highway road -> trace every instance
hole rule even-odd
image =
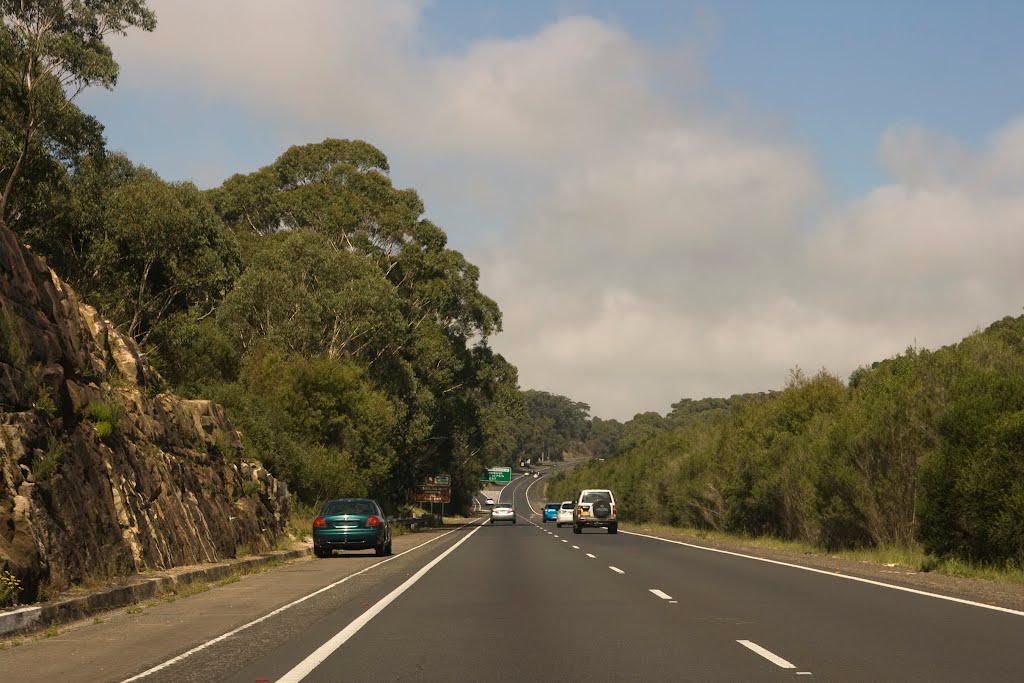
[[[230,585],[165,606],[150,607],[136,622],[127,617],[0,653],[0,677],[34,659],[40,680],[127,680],[166,681],[270,681],[655,680],[710,680],[947,681],[1024,679],[1024,613],[957,601],[813,570],[621,532],[614,536],[596,528],[579,535],[540,520],[542,478],[523,477],[504,488],[500,500],[514,500],[519,516],[517,525],[472,524],[443,534],[399,536],[393,559],[353,554],[301,563],[247,579],[247,590],[285,591],[256,613],[239,593],[223,603]],[[160,610],[182,610],[173,618]],[[58,642],[72,636],[72,647]]]

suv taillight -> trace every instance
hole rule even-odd
[[[611,515],[614,516],[616,515],[616,507],[614,503],[611,506]]]

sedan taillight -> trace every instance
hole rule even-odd
[[[377,516],[371,515],[366,522],[367,526],[372,527],[376,527],[380,525],[381,521]]]
[[[322,527],[326,525],[326,520],[322,516],[318,516],[313,523],[313,528],[318,528]]]

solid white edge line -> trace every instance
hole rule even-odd
[[[803,570],[828,576],[919,595],[1020,616],[1024,616],[1024,611],[997,606],[920,590],[826,570],[799,565],[745,554],[678,541],[640,533],[620,530],[622,533],[692,548],[717,553]]]
[[[402,584],[363,613],[283,676],[278,679],[278,683],[298,683],[329,657],[342,645],[377,615],[439,563],[464,543],[483,527],[477,526],[456,543],[419,570]]]
[[[659,589],[649,589],[649,592],[660,598],[664,600],[672,600],[673,598]]]
[[[614,566],[609,566],[608,568],[615,572],[619,574],[624,574],[626,573],[622,570]]]
[[[258,618],[208,641],[149,669],[124,680],[120,683],[127,683],[141,679],[175,664],[209,647],[289,609],[309,599],[334,588],[343,583],[353,578],[420,548],[468,526],[464,525],[428,540],[414,547],[375,563],[363,569],[278,608]]]
[[[737,640],[735,641],[773,663],[781,668],[790,669],[796,669],[795,665],[753,642],[748,640]]]
[[[530,501],[529,496],[529,492],[533,485],[537,483],[547,477],[549,475],[545,474],[535,480],[526,488],[525,495],[528,505],[532,513],[536,515],[540,514],[533,507]]]

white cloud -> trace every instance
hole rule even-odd
[[[889,322],[894,330],[914,328],[918,340],[929,345],[947,343],[1005,314],[1019,315],[1024,294],[1024,278],[1020,264],[1024,262],[1024,147],[1023,122],[1015,122],[992,135],[984,150],[971,151],[951,141],[918,145],[921,140],[942,140],[936,133],[902,128],[883,137],[882,151],[891,157],[891,165],[913,175],[901,175],[897,184],[877,188],[861,199],[833,213],[807,241],[807,261],[834,283],[822,293],[855,318]],[[905,170],[946,167],[945,171],[930,175]]]
[[[467,241],[451,243],[481,265],[483,290],[497,299],[505,314],[505,330],[493,344],[519,367],[523,386],[550,390],[590,404],[598,416],[625,418],[644,410],[666,411],[676,399],[778,388],[794,365],[846,375],[858,365],[899,353],[911,343],[934,346],[951,342],[1005,314],[1019,314],[1024,293],[1024,120],[1010,123],[978,151],[934,131],[902,123],[881,138],[878,155],[894,180],[845,206],[826,207],[826,182],[809,151],[753,120],[713,109],[703,91],[697,51],[656,52],[616,26],[588,17],[567,17],[516,39],[481,39],[453,54],[423,35],[420,2],[306,2],[294,7],[268,1],[153,1],[160,23],[156,35],[132,35],[115,45],[125,84],[136,90],[171,89],[187,97],[225,98],[280,124],[289,143],[314,141],[324,136],[365,138],[421,175],[392,170],[424,193],[430,217]],[[459,216],[472,216],[478,225],[459,223]]]

